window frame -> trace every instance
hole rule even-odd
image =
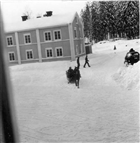
[[[56,47],[55,50],[56,57],[59,58],[60,57],[60,58],[64,56],[63,53],[63,48],[61,47]],[[59,56],[57,54],[57,49],[62,49],[62,56]]]
[[[79,52],[78,48],[78,45],[76,45],[76,55],[80,54],[79,53],[78,50]]]
[[[55,41],[61,41],[62,40],[62,36],[61,31],[60,29],[57,29],[53,31],[54,42]],[[60,39],[55,39],[55,32],[59,32],[58,31],[60,32]]]
[[[13,36],[8,36],[6,37],[7,41],[7,46],[9,47],[14,46]],[[12,45],[8,45],[8,38],[11,38],[12,40]]]
[[[47,42],[51,42],[52,40],[52,32],[50,31],[45,31],[44,34],[44,41]],[[51,40],[46,40],[46,36],[45,35],[46,33],[50,33]]]
[[[54,57],[53,50],[50,46],[49,48],[45,48],[46,58],[53,58]],[[50,57],[47,56],[47,50],[51,50],[52,52],[52,56]]]
[[[26,60],[32,60],[33,59],[35,58],[34,57],[33,50],[31,49],[27,49],[29,50],[26,50]],[[32,56],[33,58],[31,58],[28,59],[27,55],[27,51],[28,53],[30,50],[32,52]]]
[[[81,34],[81,28],[79,26],[79,37],[81,38],[82,37]]]
[[[13,62],[16,61],[15,52],[8,52],[9,60],[9,62]],[[10,60],[10,54],[14,54],[14,60]]]
[[[32,43],[31,34],[32,33],[25,33],[24,36],[24,44],[27,45]],[[25,36],[30,36],[30,43],[26,43]]]
[[[81,42],[81,55],[83,52],[83,47]]]

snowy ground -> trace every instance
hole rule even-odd
[[[37,63],[18,65],[10,67],[11,78],[13,85],[13,89],[18,121],[20,133],[20,139],[22,143],[36,143],[61,142],[74,142],[72,143],[81,142],[94,142],[107,143],[114,142],[119,143],[134,142],[132,143],[138,142],[139,136],[139,101],[138,82],[139,84],[138,69],[139,63],[131,67],[124,67],[123,63],[126,52],[132,47],[137,50],[139,45],[138,40],[132,40],[128,41],[109,42],[102,44],[96,43],[98,44],[93,45],[93,54],[89,54],[89,58],[91,67],[83,68],[84,61],[84,57],[79,58],[81,64],[80,71],[82,76],[79,89],[73,84],[67,84],[67,81],[65,73],[69,66],[76,67],[76,61],[72,62],[68,61]],[[114,52],[113,47],[115,43],[117,47],[116,53]],[[131,84],[131,86],[127,86],[127,83]],[[122,85],[124,81],[125,86]],[[130,76],[134,74],[136,76]]]

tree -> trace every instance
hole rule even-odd
[[[91,23],[91,18],[90,7],[88,3],[87,2],[85,10],[82,10],[81,12],[81,16],[84,23],[84,31],[85,37],[89,38],[90,40],[91,38],[91,34],[92,36],[91,31],[91,27],[92,29],[91,25],[92,21]]]
[[[85,37],[90,37],[96,41],[96,42],[102,40],[107,39],[108,35],[111,35],[108,37],[112,38],[119,37],[126,37],[130,39],[135,38],[139,36],[139,2],[138,0],[135,0],[131,1],[101,1],[97,2],[94,1],[90,4],[86,4],[86,8],[81,12],[81,16],[83,20],[84,26]]]
[[[99,3],[97,2],[93,2],[91,6],[91,15],[92,29],[92,39],[96,40],[95,41],[95,42],[99,41],[99,39],[100,35],[99,37],[100,29],[100,24],[99,9]]]
[[[137,1],[129,1],[127,4],[127,6],[125,10],[124,9],[124,13],[123,17],[125,22],[125,31],[126,35],[129,39],[136,38],[134,37],[138,36],[139,26],[139,2]]]

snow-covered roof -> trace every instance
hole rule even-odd
[[[69,13],[61,14],[53,15],[49,17],[44,17],[31,19],[24,21],[23,21],[16,23],[12,24],[8,23],[9,24],[4,24],[4,28],[6,33],[12,32],[21,31],[27,30],[40,28],[47,27],[53,27],[55,26],[67,24],[72,22],[75,16],[76,12],[74,13]]]

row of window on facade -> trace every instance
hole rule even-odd
[[[34,59],[34,56],[33,51],[31,48],[30,50],[26,50],[26,58],[27,60]],[[63,51],[62,47],[57,47],[55,51],[57,57],[62,57],[63,55]],[[55,57],[53,56],[53,52],[52,48],[46,48],[46,57],[48,58]],[[15,61],[16,60],[15,56],[15,52],[9,52],[9,61]]]
[[[44,34],[44,41],[47,42],[52,41],[52,36],[51,31],[45,31]],[[62,39],[61,36],[62,38],[61,31],[62,30],[57,30],[55,31],[54,32],[54,40],[57,41]],[[31,34],[29,33],[25,34],[24,35],[24,43],[26,44],[28,44],[32,43],[31,36]],[[7,45],[9,46],[13,46],[14,45],[13,38],[12,36],[7,36]],[[77,38],[77,29],[75,26],[74,31],[74,37]],[[81,38],[81,30],[79,27],[79,34]]]
[[[57,47],[56,49],[55,47],[55,51],[56,57],[63,57],[63,48],[61,47]],[[26,50],[26,58],[27,60],[34,59],[33,50],[32,49],[30,50]],[[46,48],[46,58],[53,58],[54,57],[53,53],[53,49],[51,48]],[[9,61],[12,62],[10,61],[15,61],[16,60],[15,56],[15,52],[9,52]],[[79,49],[77,44],[76,47],[76,55],[79,54]],[[82,47],[82,43],[81,46],[81,54],[84,52]]]

